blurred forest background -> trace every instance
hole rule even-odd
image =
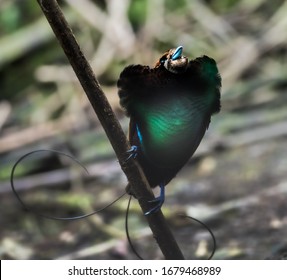
[[[119,106],[116,83],[122,69],[129,64],[141,64],[153,66],[160,54],[170,48],[182,45],[186,56],[194,58],[205,54],[216,59],[223,80],[221,113],[213,117],[208,131],[197,152],[188,164],[166,188],[167,197],[163,210],[187,259],[206,259],[213,245],[209,233],[198,224],[179,217],[176,213],[184,213],[206,222],[215,234],[218,246],[214,259],[244,259],[287,258],[287,84],[287,1],[279,0],[205,0],[64,0],[59,2],[84,53],[90,62],[125,131],[128,126],[128,120]],[[97,215],[78,221],[58,221],[45,219],[23,211],[11,191],[9,179],[12,166],[20,156],[35,149],[53,149],[73,155],[88,168],[89,176],[71,159],[51,152],[37,153],[25,159],[16,170],[15,185],[25,203],[39,213],[61,217],[80,215],[102,207],[123,193],[127,181],[120,168],[114,153],[89,103],[51,29],[35,0],[0,0],[0,259],[136,259],[127,243],[124,227],[127,196]],[[137,203],[133,199],[129,222],[130,233],[138,251],[145,259],[162,258]]]

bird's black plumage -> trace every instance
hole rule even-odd
[[[142,167],[151,187],[164,186],[169,182],[186,163],[196,150],[210,123],[211,115],[220,111],[220,97],[221,79],[215,61],[211,58],[204,56],[191,60],[181,55],[182,47],[168,51],[159,59],[154,68],[140,65],[132,65],[125,68],[120,75],[118,83],[120,103],[130,118],[129,139],[132,146],[137,146],[137,158]]]

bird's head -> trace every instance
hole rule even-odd
[[[184,47],[180,46],[174,49],[171,49],[164,53],[157,62],[155,66],[155,68],[161,67],[162,66],[167,70],[172,73],[177,74],[185,72],[188,64],[188,58],[184,56],[182,56],[182,52],[183,48]]]

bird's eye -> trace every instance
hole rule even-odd
[[[160,59],[159,61],[161,65],[163,65],[167,59],[167,56],[165,55],[163,55]]]

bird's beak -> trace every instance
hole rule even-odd
[[[171,58],[173,60],[175,60],[181,57],[183,48],[184,47],[180,46],[178,47],[177,47],[174,53]]]

